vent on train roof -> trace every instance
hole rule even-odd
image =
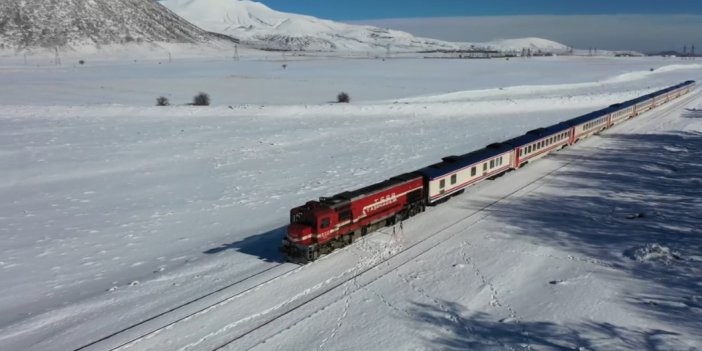
[[[542,132],[546,129],[544,128],[539,128],[537,129],[531,130],[526,133],[527,134],[538,135],[542,134]]]
[[[330,205],[334,205],[345,201],[348,201],[348,199],[342,198],[343,195],[347,193],[347,192],[344,193],[336,195],[338,196],[330,197],[320,197],[320,201],[318,202]]]
[[[452,156],[443,157],[442,160],[445,162],[451,163],[456,162],[459,158],[459,156],[452,155]]]

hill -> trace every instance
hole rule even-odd
[[[186,21],[154,0],[25,0],[21,1],[0,1],[0,49],[19,51],[45,48],[72,49],[85,46],[94,47],[116,44],[164,42],[162,43],[184,43],[191,44],[211,42],[217,40],[210,34]]]

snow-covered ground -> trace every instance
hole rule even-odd
[[[478,187],[393,229],[387,228],[357,244],[303,267],[281,262],[277,251],[290,208],[308,200],[361,186],[551,123],[689,79],[702,79],[702,65],[658,59],[547,58],[522,60],[363,60],[307,59],[271,56],[256,60],[177,59],[172,62],[152,60],[129,62],[90,61],[85,65],[24,65],[20,58],[0,60],[0,340],[2,350],[110,349],[134,340],[129,349],[213,349],[235,338],[230,349],[575,349],[600,350],[623,349],[684,350],[702,348],[702,303],[699,175],[702,125],[699,112],[684,110],[702,105],[696,94],[627,123],[560,154]],[[199,90],[211,94],[213,107],[153,107],[156,96],[165,95],[175,104],[187,103]],[[329,103],[342,90],[354,99],[349,106]]]

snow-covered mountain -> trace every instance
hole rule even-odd
[[[201,43],[215,40],[212,35],[184,20],[154,0],[2,0],[0,4],[0,49],[21,50],[39,48],[52,48],[67,49],[84,46],[99,46],[115,44],[164,42],[169,43]]]
[[[242,43],[265,50],[334,51],[383,51],[387,50],[400,51],[442,50],[460,49],[466,45],[417,37],[405,32],[369,26],[351,25],[320,19],[313,17],[276,11],[258,2],[243,0],[164,0],[160,2],[179,15],[205,30],[223,34],[239,39]]]
[[[487,46],[498,50],[517,51],[525,49],[528,49],[534,52],[538,51],[554,53],[560,53],[568,51],[569,47],[560,43],[542,38],[529,37],[529,38],[508,39],[492,41],[484,44]]]
[[[512,39],[485,43],[459,43],[416,37],[406,32],[363,25],[351,25],[313,17],[276,11],[259,2],[244,0],[159,0],[169,9],[198,26],[208,31],[227,35],[240,40],[244,44],[264,50],[361,52],[384,51],[389,50],[397,52],[444,50],[467,50],[471,48],[479,48],[516,51],[527,49],[544,52],[563,53],[569,50],[567,46],[553,41],[537,38]]]

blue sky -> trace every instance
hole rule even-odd
[[[610,50],[634,50],[644,52],[656,52],[666,50],[682,51],[683,46],[695,45],[698,53],[702,52],[702,0],[466,0],[359,0],[349,1],[327,0],[258,0],[266,5],[278,11],[308,15],[320,18],[357,24],[365,24],[406,31],[418,36],[450,41],[473,42],[483,42],[498,39],[529,37],[539,37],[557,41],[570,46],[583,49],[594,48]]]
[[[465,0],[361,0],[348,1],[327,0],[262,0],[259,1],[276,10],[310,15],[322,18],[336,20],[358,20],[400,18],[474,16],[550,15],[607,15],[630,14],[702,14],[702,0],[525,0],[485,0],[481,1]]]

